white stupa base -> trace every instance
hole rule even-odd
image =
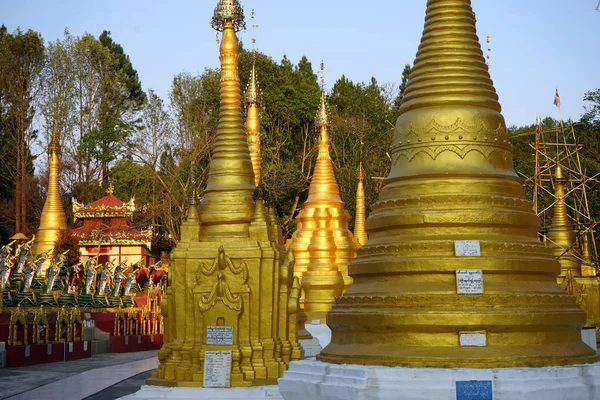
[[[592,327],[584,327],[581,331],[582,341],[596,351],[598,350],[597,343],[596,331],[596,327],[594,326],[590,326]]]
[[[318,320],[312,322],[314,323],[304,325],[305,329],[315,338],[319,341],[321,348],[325,348],[329,344],[331,340],[331,331],[329,327],[325,324],[321,324]]]
[[[476,369],[410,368],[332,364],[309,360],[302,360],[290,364],[290,368],[279,381],[279,388],[284,400],[399,400],[403,399],[418,400],[514,400],[518,399],[537,400],[595,400],[600,399],[600,363],[560,367]],[[457,394],[457,383],[465,381],[487,381],[477,388],[480,392],[474,394],[473,386],[478,385],[471,382],[466,383],[472,388],[466,395],[461,387]],[[489,393],[485,389],[491,380],[491,389]]]
[[[139,391],[133,394],[120,398],[120,400],[151,400],[164,399],[193,400],[204,399],[235,400],[276,399],[282,399],[277,386],[261,386],[246,388],[194,388],[178,387],[174,388],[157,386],[143,385]]]
[[[298,340],[304,351],[303,359],[311,358],[315,358],[317,354],[319,354],[322,349],[319,343],[319,340],[314,337],[311,339]]]

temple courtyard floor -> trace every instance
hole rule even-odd
[[[95,355],[91,358],[17,368],[0,368],[0,399],[23,400],[78,400],[82,399],[95,400],[112,400],[136,392],[150,375],[153,370],[158,366],[157,350],[150,351],[129,353],[111,353]]]
[[[157,350],[143,352],[98,354],[86,359],[38,365],[16,368],[0,368],[0,399],[23,400],[78,400],[82,399],[93,400],[112,400],[137,392],[151,373],[158,365]]]

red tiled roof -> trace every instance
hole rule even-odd
[[[89,208],[98,208],[102,207],[121,208],[123,207],[124,202],[117,197],[111,194],[106,196],[89,204],[84,207]]]

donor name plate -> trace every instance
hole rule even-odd
[[[455,256],[481,256],[480,242],[477,240],[455,240]]]
[[[231,379],[231,367],[232,351],[205,351],[204,368],[204,373],[203,386],[206,388],[227,388],[231,387],[230,377]]]
[[[233,345],[233,327],[229,326],[207,326],[207,336],[206,343],[216,345]]]
[[[482,270],[456,270],[457,292],[459,294],[483,294]]]
[[[459,343],[461,347],[486,347],[486,331],[474,331],[472,332],[459,332]]]

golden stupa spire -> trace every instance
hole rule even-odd
[[[334,175],[330,152],[329,121],[329,110],[326,102],[324,85],[323,70],[325,64],[321,63],[321,86],[322,95],[320,101],[320,107],[315,119],[315,125],[320,131],[318,146],[318,155],[315,168],[309,189],[309,194],[307,199],[305,205],[315,202],[339,203],[343,204],[339,193],[339,189]]]
[[[66,218],[60,195],[60,154],[61,150],[60,141],[60,133],[58,125],[58,106],[56,100],[53,109],[53,128],[48,150],[49,154],[49,165],[48,186],[46,200],[41,214],[39,226],[32,251],[33,254],[39,254],[54,249],[55,243],[58,238],[59,230],[67,228]]]
[[[348,274],[347,265],[356,257],[356,248],[353,236],[348,227],[350,216],[341,199],[338,186],[334,174],[332,162],[330,155],[330,145],[329,128],[330,118],[325,96],[324,75],[324,64],[320,63],[321,89],[322,93],[319,110],[315,119],[315,124],[320,132],[318,143],[318,156],[309,189],[308,196],[301,211],[297,216],[298,228],[290,240],[289,247],[294,249],[296,260],[294,274],[300,279],[304,294],[301,299],[302,305],[309,310],[312,306],[306,307],[306,302],[313,299],[318,310],[317,314],[311,314],[313,318],[325,321],[325,314],[327,310],[318,306],[326,296],[323,287],[318,289],[318,294],[312,295],[306,292],[308,287],[313,288],[319,285],[328,287],[330,301],[353,283]],[[329,247],[326,243],[314,243],[313,238],[316,231],[320,231],[319,236],[323,238],[330,237],[323,229],[327,230],[333,238],[335,261],[331,263],[321,263],[319,257],[315,258],[311,249]],[[310,262],[312,270],[321,268],[323,274],[330,274],[330,277],[319,282],[308,282],[302,277],[308,268]],[[320,209],[325,209],[330,217],[323,219],[317,215],[322,215]],[[341,273],[343,280],[343,286],[337,287],[339,281],[335,275]],[[317,274],[311,274],[311,278],[317,280]],[[328,307],[333,305],[332,300]]]
[[[548,231],[547,235],[554,253],[561,265],[561,275],[565,275],[568,270],[572,270],[575,276],[581,275],[581,265],[576,247],[576,234],[568,216],[567,210],[565,190],[565,184],[567,180],[564,176],[560,165],[557,165],[555,169],[554,184],[556,201],[553,208],[553,216],[552,223]]]
[[[365,194],[364,185],[366,176],[362,164],[362,147],[363,143],[361,141],[361,161],[359,162],[359,166],[357,174],[357,183],[356,202],[355,217],[354,236],[360,245],[363,246],[367,242],[368,238],[365,228]]]
[[[256,51],[255,47],[256,39],[253,35],[252,41],[253,45],[252,53],[253,62],[249,80],[244,97],[247,110],[247,120],[246,124],[248,136],[248,143],[254,174],[254,183],[258,187],[261,180],[261,156],[260,127],[259,110],[262,105],[262,95],[260,91],[260,87],[256,73]],[[252,27],[254,31],[259,26],[254,23],[255,14],[253,9],[252,14]]]
[[[237,1],[222,1],[217,4],[212,22],[213,28],[222,33],[220,48],[221,74],[220,89],[220,113],[207,183],[201,202],[200,218],[202,225],[200,234],[203,239],[246,236],[254,213],[255,206],[253,198],[255,187],[253,170],[249,154],[248,143],[242,117],[241,96],[238,66],[239,53],[236,32],[245,28],[243,9]]]
[[[369,239],[350,268],[354,282],[327,315],[327,324],[332,330],[331,343],[316,357],[324,362],[416,367],[481,368],[564,365],[593,362],[598,359],[595,351],[582,342],[580,331],[586,318],[575,302],[555,281],[561,267],[548,249],[538,239],[539,222],[514,170],[507,129],[476,33],[474,14],[469,0],[428,0],[423,35],[401,107],[391,148],[392,167],[367,222]],[[473,281],[464,278],[464,269],[469,276],[482,277]]]

